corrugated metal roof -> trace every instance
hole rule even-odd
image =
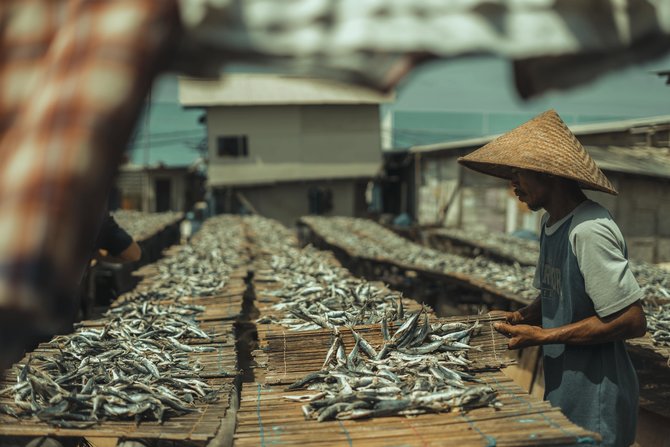
[[[267,184],[282,182],[355,178],[372,178],[381,170],[381,163],[329,163],[325,164],[309,163],[276,163],[264,165],[251,164],[247,165],[235,164],[211,164],[208,169],[208,182],[210,186],[233,186]]]
[[[179,101],[185,107],[252,105],[322,104],[378,104],[394,100],[394,94],[383,94],[377,91],[366,88],[328,80],[272,74],[229,74],[224,77],[210,80],[190,78],[179,78]]]
[[[594,159],[599,167],[604,171],[614,172],[660,178],[670,178],[670,148],[644,147],[624,147],[612,146],[606,147],[586,146],[585,148]],[[438,149],[430,149],[430,145],[412,148],[412,153],[429,153],[442,152],[449,153],[453,151],[455,156],[458,149],[462,149],[470,147],[478,147],[489,141],[480,141],[481,139],[474,139],[451,143],[449,143],[450,147],[444,147],[448,144],[441,145]]]
[[[665,148],[616,147],[612,146],[606,148],[600,147],[591,147],[587,146],[586,149],[603,171],[608,171],[653,177],[670,179],[670,148]]]
[[[670,115],[663,115],[659,116],[607,122],[583,124],[573,125],[569,127],[575,135],[582,135],[603,132],[620,131],[624,131],[637,128],[655,127],[656,126],[670,125]]]
[[[658,126],[670,126],[670,115],[663,115],[659,116],[617,121],[612,121],[601,123],[579,124],[567,126],[576,136],[604,132],[610,132],[631,130],[637,128],[644,128]],[[481,147],[502,134],[496,134],[482,137],[424,145],[418,145],[410,148],[410,153],[422,153],[438,151],[446,151],[474,147]]]
[[[428,153],[438,151],[445,151],[468,148],[469,147],[480,147],[486,144],[500,135],[490,135],[488,136],[461,140],[425,145],[412,146],[408,152],[415,153]]]

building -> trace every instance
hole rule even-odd
[[[589,124],[583,124],[570,126],[571,130],[578,136],[583,145],[588,146],[655,147],[666,148],[670,147],[670,115],[664,115],[655,117],[641,118],[609,122]]]
[[[214,203],[215,212],[252,212],[276,219],[287,225],[293,225],[298,217],[308,214],[362,215],[366,212],[365,191],[368,183],[381,169],[381,138],[379,105],[393,97],[358,87],[322,80],[266,74],[231,74],[216,80],[180,79],[180,101],[183,106],[205,108],[209,149],[208,171],[208,188]]]
[[[607,207],[615,218],[628,242],[630,258],[657,263],[670,261],[670,207],[660,205],[670,203],[670,116],[616,122],[570,126],[572,130],[619,192],[618,197],[587,190],[587,195]],[[532,213],[513,195],[508,182],[467,169],[457,164],[457,158],[483,146],[496,136],[413,147],[402,156],[411,158],[405,177],[414,180],[406,183],[407,191],[403,195],[414,196],[413,209],[407,209],[420,225],[438,225],[506,232],[521,230],[538,231],[539,213]],[[402,155],[394,154],[396,160]]]
[[[205,179],[201,162],[197,162],[190,166],[165,166],[147,167],[131,164],[127,164],[121,167],[116,183],[117,196],[113,201],[112,208],[130,209],[148,212],[180,211],[185,212],[190,211],[195,203],[204,199],[205,191],[204,187]]]

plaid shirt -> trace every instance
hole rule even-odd
[[[390,89],[417,62],[431,56],[448,57],[485,52],[523,60],[514,66],[530,93],[573,82],[565,77],[573,75],[582,81],[595,73],[666,51],[670,22],[670,2],[657,0],[636,4],[582,0],[561,11],[545,0],[512,2],[425,0],[342,0],[336,2],[321,0],[74,0],[2,0],[0,10],[0,346],[22,333],[53,333],[74,314],[74,292],[90,253],[116,167],[154,76],[167,64],[181,72],[218,75],[221,64],[232,60],[270,62],[297,72],[328,75]],[[631,58],[625,56],[640,49],[640,42],[645,50]],[[656,8],[653,21],[645,8]],[[600,56],[583,58],[583,53],[596,53]],[[549,64],[543,65],[542,55],[548,55]],[[587,76],[578,70],[587,66]]]
[[[163,63],[178,27],[178,12],[174,2],[157,0],[86,1],[82,0],[5,0],[0,7],[0,180],[0,332],[12,334],[18,339],[33,334],[51,334],[74,316],[74,291],[80,280],[93,246],[115,170],[153,78]]]

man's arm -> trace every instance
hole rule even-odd
[[[493,316],[498,315],[504,316],[507,322],[511,324],[524,324],[536,326],[541,325],[542,317],[541,299],[539,294],[532,303],[516,311],[508,312],[510,311],[491,311],[489,314]]]
[[[140,246],[127,231],[120,227],[110,213],[106,217],[100,230],[96,244],[98,251],[97,256],[98,260],[115,263],[122,263],[135,262],[140,260],[142,252]]]
[[[510,338],[508,345],[509,349],[517,349],[529,346],[551,344],[589,345],[640,337],[646,333],[646,318],[640,302],[638,301],[621,310],[604,318],[593,316],[577,322],[555,328],[546,329],[525,324],[517,325],[498,323],[494,325],[497,330]]]
[[[105,250],[99,250],[98,260],[107,262],[116,263],[122,263],[135,262],[140,260],[142,253],[141,248],[138,243],[133,239],[130,244],[122,251],[116,255],[112,255]]]

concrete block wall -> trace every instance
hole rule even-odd
[[[664,179],[659,179],[608,174],[616,179],[619,194],[616,198],[616,202],[610,210],[626,238],[629,250],[629,257],[636,260],[657,263],[670,261],[670,182]]]

